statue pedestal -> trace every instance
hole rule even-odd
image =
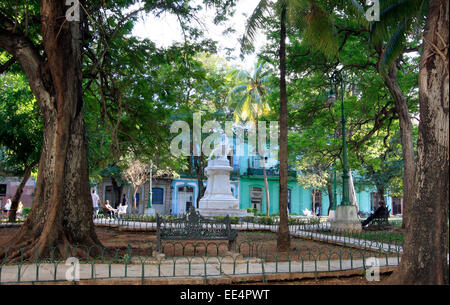
[[[154,208],[146,208],[144,214],[147,215],[152,216],[156,215],[155,210]]]
[[[335,220],[335,216],[336,212],[335,210],[330,210],[330,212],[328,216],[328,220],[331,222]]]
[[[208,161],[208,165],[205,171],[208,181],[206,190],[203,198],[199,202],[199,208],[196,210],[203,216],[224,216],[228,215],[231,217],[238,217],[253,216],[245,210],[239,210],[239,200],[233,197],[231,190],[230,179],[230,173],[233,169],[229,165],[229,160],[225,157],[218,157],[218,158]]]
[[[333,221],[331,222],[331,226],[332,232],[339,233],[360,233],[362,230],[362,226],[357,216],[356,207],[352,205],[350,206],[343,206],[341,205],[336,208],[335,216]]]

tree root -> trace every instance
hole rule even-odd
[[[88,236],[86,239],[86,244],[80,245],[71,243],[64,233],[59,234],[59,238],[52,242],[52,238],[42,235],[37,239],[21,231],[18,233],[17,237],[21,237],[21,239],[12,238],[11,241],[13,241],[10,246],[4,246],[0,251],[0,262],[7,263],[12,263],[37,262],[41,260],[49,259],[52,261],[66,259],[70,257],[76,257],[87,260],[92,259],[95,255],[99,255],[103,247],[97,237]]]

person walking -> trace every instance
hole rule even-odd
[[[10,212],[12,202],[11,199],[7,199],[7,201],[3,209],[2,214],[6,216],[8,216],[9,210]]]

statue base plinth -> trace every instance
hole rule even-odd
[[[232,210],[228,209],[223,209],[203,208],[205,209],[200,208],[196,210],[203,216],[206,217],[222,216],[239,217],[253,216],[254,215],[249,213],[245,210],[236,209]]]
[[[328,220],[331,222],[335,220],[336,214],[335,216],[336,212],[335,210],[331,210],[328,216]]]
[[[215,198],[211,199],[207,198],[202,198],[199,203],[199,207],[197,210],[201,215],[206,217],[217,216],[224,216],[228,215],[231,217],[237,217],[254,216],[245,210],[239,209],[239,201],[233,197],[230,198]]]
[[[154,208],[146,208],[144,214],[147,215],[152,215],[152,216],[156,215],[155,210]]]
[[[352,205],[350,206],[343,206],[341,205],[336,208],[335,216],[333,221],[331,223],[331,228],[332,232],[337,233],[360,233],[362,230],[362,226],[360,221],[357,216],[356,211],[356,207]]]

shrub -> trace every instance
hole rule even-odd
[[[230,217],[230,220],[231,224],[238,224],[239,223],[239,219],[241,218],[237,217]]]
[[[253,215],[256,215],[258,212],[258,210],[254,208],[249,208],[251,209],[247,209],[248,214],[249,213],[253,213]]]
[[[262,217],[257,218],[257,223],[265,225],[272,225],[274,221],[273,220],[271,217],[266,216],[262,216]]]
[[[28,215],[31,209],[30,207],[24,207],[22,211],[22,214],[24,218],[25,216],[25,219]]]
[[[239,217],[229,217],[230,219],[230,223],[233,224],[238,224],[239,222]],[[226,218],[226,216],[214,216],[213,219],[219,221],[224,222]]]
[[[217,221],[221,221],[221,222],[225,221],[225,216],[213,216],[213,219]]]
[[[245,222],[254,223],[255,221],[255,217],[253,216],[247,216],[243,218],[244,223]]]

